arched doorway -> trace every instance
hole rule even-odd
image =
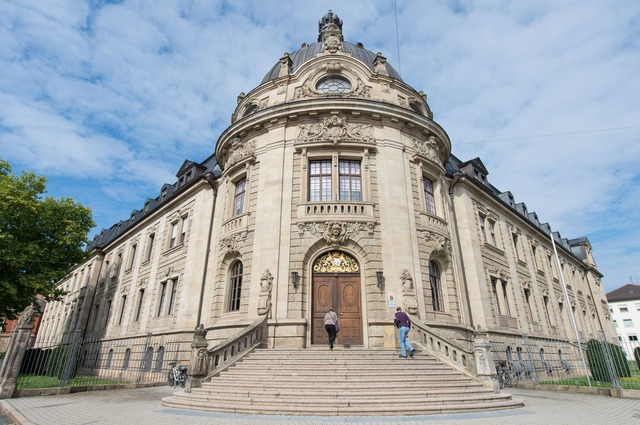
[[[311,344],[327,344],[327,338],[323,320],[326,313],[332,305],[339,318],[339,326],[340,330],[337,337],[336,344],[363,345],[363,337],[361,300],[360,277],[360,269],[357,261],[346,253],[339,251],[332,251],[320,257],[313,266],[312,298],[312,327]]]

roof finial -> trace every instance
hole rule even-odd
[[[318,37],[318,42],[322,41],[322,33],[331,28],[341,33],[342,29],[343,22],[338,16],[338,15],[333,13],[332,10],[329,10],[326,15],[319,20],[318,25],[319,36]]]

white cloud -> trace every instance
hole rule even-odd
[[[606,283],[614,288],[640,275],[635,266],[640,258],[634,243],[640,236],[636,218],[639,204],[640,120],[640,2],[623,0],[610,4],[597,0],[454,2],[442,0],[397,2],[401,64],[398,59],[393,1],[362,0],[336,5],[328,1],[146,1],[115,2],[4,1],[0,5],[0,67],[0,142],[3,155],[18,169],[32,169],[52,177],[49,192],[77,196],[94,208],[100,227],[109,227],[156,194],[163,183],[171,180],[184,159],[199,161],[212,154],[218,135],[229,125],[237,94],[253,89],[285,51],[294,52],[302,42],[315,42],[318,20],[331,7],[343,19],[345,39],[382,52],[411,85],[426,92],[436,119],[452,137],[453,153],[465,161],[479,155],[490,171],[490,181],[503,191],[509,190],[565,237],[589,236]]]

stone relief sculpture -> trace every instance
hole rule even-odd
[[[220,240],[219,245],[222,250],[227,254],[239,254],[239,249],[240,243],[244,241],[247,237],[247,231],[243,232],[240,232],[224,238]]]
[[[34,317],[36,313],[36,310],[33,305],[29,305],[23,310],[18,319],[16,328],[33,323]]]
[[[415,294],[415,289],[413,279],[409,271],[406,268],[402,273],[400,277],[402,285],[403,298],[403,302],[405,309],[408,313],[413,315],[417,314],[418,309],[417,302]]]
[[[363,124],[348,124],[346,118],[336,115],[332,115],[315,124],[304,124],[300,125],[301,131],[295,143],[307,143],[325,141],[330,141],[336,144],[339,142],[353,142],[366,143],[370,144],[374,142],[372,126]]]
[[[429,231],[424,232],[424,237],[426,241],[428,246],[432,249],[433,254],[437,255],[444,258],[450,259],[452,252],[450,240],[444,236]]]
[[[329,221],[330,222],[319,223],[315,222],[311,223],[298,223],[299,238],[303,238],[306,232],[316,236],[321,236],[328,245],[336,247],[344,244],[354,235],[362,231],[367,231],[369,237],[373,236],[375,224],[370,222],[351,222]]]
[[[255,152],[256,144],[255,140],[245,143],[244,144],[240,138],[237,137],[231,140],[231,146],[229,149],[229,153],[225,162],[225,167],[230,166],[244,159],[249,158],[255,158]]]
[[[436,138],[434,135],[430,135],[426,140],[413,139],[414,150],[416,155],[421,156],[435,163],[441,164],[442,163],[440,147]]]

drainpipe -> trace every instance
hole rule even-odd
[[[471,313],[470,300],[468,286],[464,262],[464,258],[462,254],[461,245],[458,227],[456,211],[453,200],[453,191],[455,187],[464,175],[461,172],[457,171],[453,175],[453,179],[449,189],[449,193],[452,203],[452,212],[458,250],[458,254],[460,259],[466,299],[466,311],[469,321],[470,327],[475,328],[472,314]]]
[[[205,176],[205,180],[211,187],[213,191],[213,198],[211,216],[208,234],[207,245],[205,252],[204,267],[202,279],[198,310],[196,323],[196,327],[200,326],[203,304],[206,279],[211,246],[212,231],[215,213],[215,208],[217,195],[217,191],[215,185],[215,180],[213,174],[209,172]]]

